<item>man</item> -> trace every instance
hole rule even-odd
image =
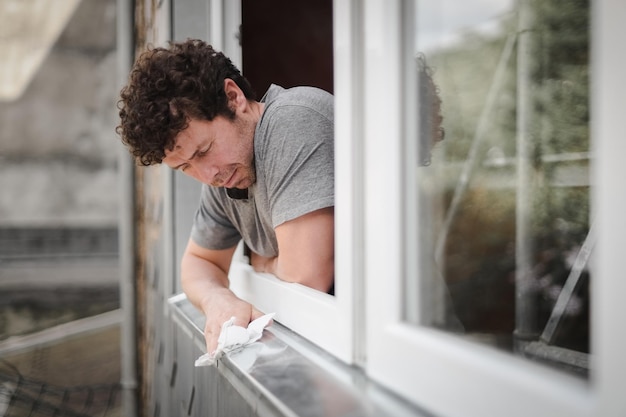
[[[228,271],[236,245],[242,239],[250,250],[251,264],[256,271],[272,273],[282,280],[299,283],[324,292],[331,290],[334,280],[334,210],[333,99],[330,94],[310,87],[286,89],[272,85],[261,101],[256,101],[250,85],[228,58],[201,40],[190,40],[180,43],[172,43],[169,48],[154,48],[142,54],[132,68],[128,85],[121,90],[119,134],[138,162],[144,165],[163,163],[203,183],[201,201],[181,264],[182,286],[189,300],[206,315],[205,335],[208,353],[215,350],[222,323],[235,316],[235,325],[244,326],[262,314],[251,305],[235,296],[229,289]]]

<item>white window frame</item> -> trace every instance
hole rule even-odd
[[[626,316],[626,304],[621,300],[626,292],[626,280],[618,278],[623,269],[623,249],[626,245],[626,199],[621,178],[626,177],[626,165],[623,160],[626,150],[622,97],[625,91],[626,54],[619,44],[626,15],[626,5],[619,2],[592,1],[592,84],[593,140],[595,148],[593,205],[600,220],[597,259],[593,276],[592,327],[592,367],[589,382],[541,365],[430,328],[406,324],[402,318],[402,280],[411,272],[404,255],[409,248],[417,248],[420,242],[410,241],[415,225],[406,217],[407,207],[415,199],[405,181],[410,175],[404,155],[410,153],[404,141],[409,132],[403,117],[412,106],[403,93],[413,91],[404,84],[407,52],[412,51],[413,23],[407,16],[414,16],[412,2],[408,0],[365,1],[365,72],[364,93],[365,183],[365,261],[367,333],[367,372],[374,379],[438,416],[484,417],[489,416],[558,416],[581,417],[625,415],[626,397],[621,392],[626,373],[623,354],[626,350],[626,335],[621,331],[620,318]]]
[[[335,133],[335,277],[335,297],[299,285],[283,282],[268,274],[256,274],[250,266],[238,259],[233,260],[229,276],[232,290],[239,296],[266,313],[276,312],[275,320],[294,331],[346,363],[358,363],[361,357],[358,348],[364,345],[354,343],[355,337],[362,334],[357,331],[364,326],[355,322],[354,306],[358,304],[353,295],[362,291],[354,277],[358,277],[362,261],[360,247],[362,227],[361,206],[358,201],[361,180],[358,126],[354,121],[354,113],[359,107],[359,82],[351,74],[360,71],[358,48],[359,37],[358,1],[344,1],[334,3],[334,25]],[[227,51],[231,57],[241,56],[241,49],[237,50]],[[217,33],[225,33],[218,29],[212,30]]]
[[[626,51],[622,45],[626,15],[626,3],[596,0],[592,4],[592,73],[592,116],[591,132],[598,162],[593,166],[593,199],[599,224],[599,233],[592,294],[592,349],[594,353],[592,380],[596,391],[598,408],[595,415],[613,417],[626,415],[626,398],[622,390],[626,373],[626,362],[623,354],[626,350],[626,334],[622,331],[626,308],[622,295],[626,293],[626,280],[622,278],[624,267],[624,255],[623,250],[626,246],[626,196],[623,181],[626,176],[626,166],[623,159],[626,154],[626,131],[623,112],[626,87]]]

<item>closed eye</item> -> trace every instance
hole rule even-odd
[[[213,142],[211,142],[205,149],[199,152],[198,151],[197,157],[203,157],[207,155],[211,149],[213,144]]]
[[[213,142],[212,142],[203,150],[201,150],[197,149],[194,153],[189,160],[189,161],[206,156],[211,149],[213,144]],[[180,170],[184,172],[190,165],[189,163],[184,163],[180,165],[173,168],[176,170]]]

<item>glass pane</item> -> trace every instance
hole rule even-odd
[[[418,221],[420,302],[407,298],[406,319],[438,328],[585,376],[589,349],[589,272],[587,267],[593,244],[590,213],[589,62],[589,1],[438,0],[417,2],[416,14],[418,70],[420,129],[417,154]]]

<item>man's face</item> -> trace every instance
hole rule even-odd
[[[255,126],[253,122],[237,117],[231,120],[223,116],[218,116],[211,121],[192,119],[186,129],[182,131],[176,136],[174,149],[170,151],[166,150],[163,162],[171,168],[182,172],[201,182],[212,186],[245,189],[254,183],[256,179],[253,160],[253,139]]]

